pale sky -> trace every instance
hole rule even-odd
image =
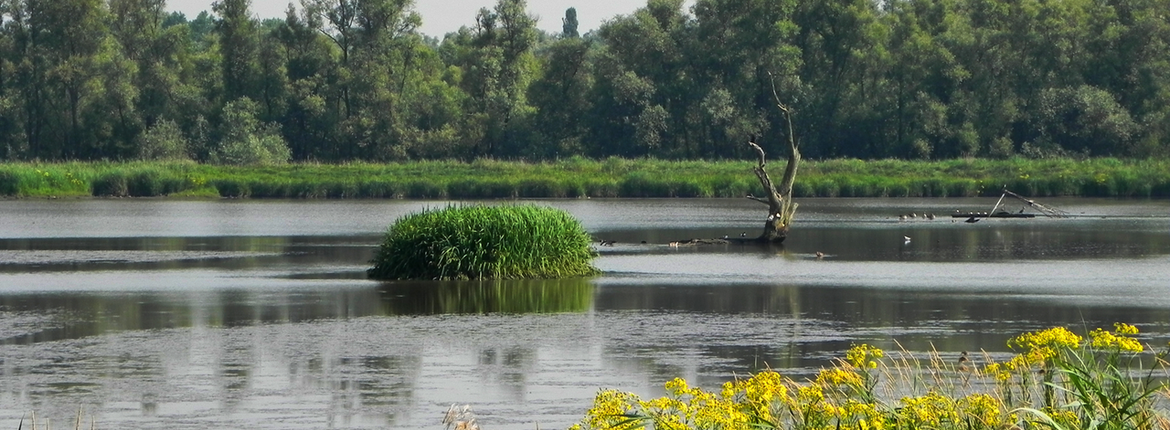
[[[627,15],[646,4],[646,0],[528,0],[529,13],[539,18],[537,27],[547,32],[558,33],[562,30],[562,19],[567,8],[574,7],[578,10],[579,32],[583,34],[599,27],[602,22],[610,19],[617,15]],[[415,0],[415,10],[422,16],[423,24],[420,30],[423,34],[440,38],[447,33],[455,31],[462,26],[473,26],[476,14],[481,7],[492,8],[496,5],[496,0]],[[284,18],[290,0],[252,0],[252,13],[259,18]],[[213,0],[167,0],[168,9],[184,13],[188,19],[193,19],[202,11],[206,10],[210,13]],[[300,0],[291,1],[300,9]]]

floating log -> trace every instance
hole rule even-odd
[[[952,214],[952,218],[1035,218],[1035,214],[1017,213],[1011,213],[1004,211],[993,213],[981,213],[977,212],[959,213]]]

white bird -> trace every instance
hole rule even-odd
[[[904,239],[905,243],[909,243],[911,242],[911,238],[908,236],[904,236]]]

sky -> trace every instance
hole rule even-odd
[[[528,0],[528,9],[530,14],[539,18],[536,26],[547,32],[560,33],[565,10],[570,7],[576,7],[578,15],[579,30],[582,34],[598,28],[602,22],[610,19],[617,15],[627,15],[647,3],[643,0]],[[421,15],[423,22],[420,32],[426,35],[440,38],[447,33],[455,31],[462,26],[473,26],[478,9],[485,7],[490,8],[495,6],[496,0],[415,0],[415,11]],[[290,0],[252,0],[252,13],[259,18],[284,18]],[[189,19],[193,19],[200,12],[206,10],[210,12],[212,0],[167,0],[168,9],[184,13]],[[291,0],[299,9],[300,0]]]

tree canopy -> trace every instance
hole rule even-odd
[[[560,33],[540,32],[524,0],[502,0],[476,14],[476,24],[438,39],[421,34],[412,0],[305,0],[282,19],[256,20],[248,0],[220,0],[195,19],[165,11],[165,0],[0,0],[0,160],[111,160],[188,158],[203,162],[245,164],[311,160],[324,162],[491,158],[540,160],[577,155],[689,159],[751,158],[744,141],[752,138],[770,153],[784,154],[787,124],[773,106],[773,86],[792,110],[802,153],[809,158],[863,158],[945,159],[959,157],[1170,156],[1170,0],[698,0],[688,9],[682,0],[651,0],[630,15],[614,17],[592,32],[580,33],[575,7],[565,12]]]

